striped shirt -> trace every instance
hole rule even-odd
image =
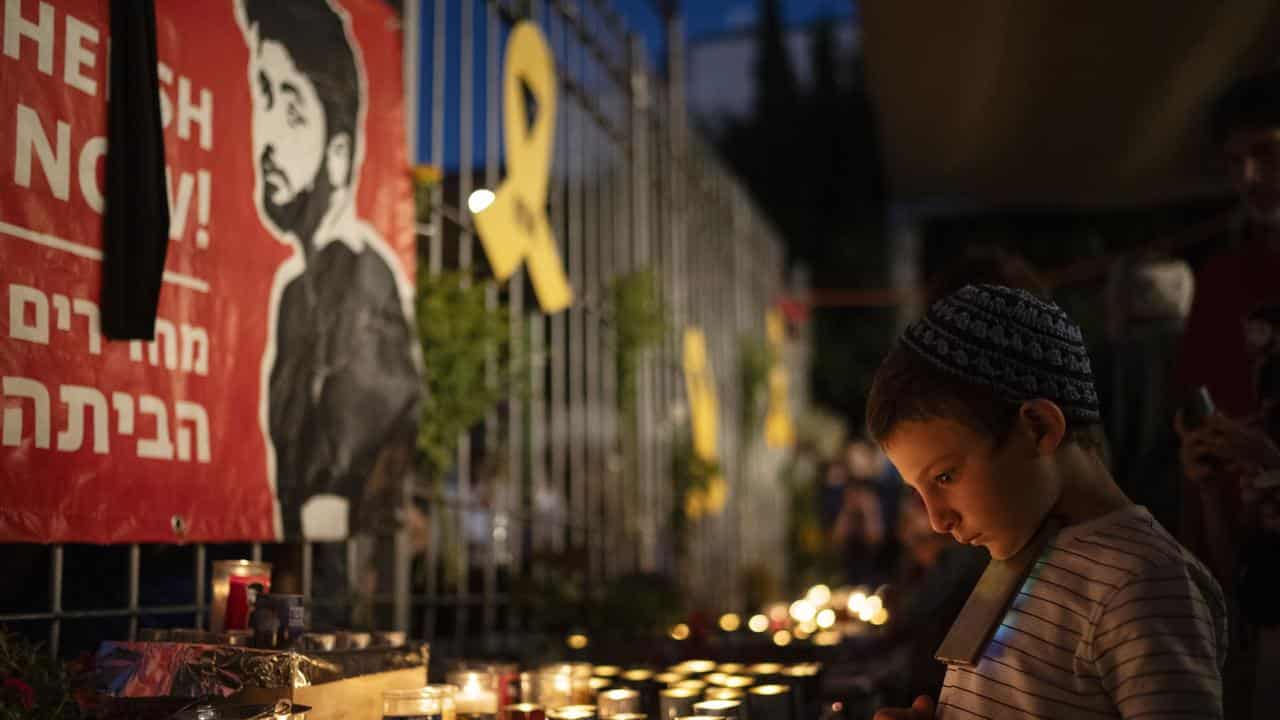
[[[952,720],[1011,718],[1118,718],[1152,720],[1222,717],[1221,670],[1227,647],[1226,607],[1220,588],[1208,571],[1140,506],[1132,506],[1088,522],[1064,528],[1038,558],[976,666],[949,666],[939,699],[937,717]]]

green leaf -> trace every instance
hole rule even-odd
[[[502,302],[489,307],[486,301],[486,291],[493,283],[479,281],[466,272],[432,273],[422,267],[419,271],[416,310],[424,368],[424,395],[418,433],[418,450],[431,475],[438,478],[451,468],[455,460],[458,438],[510,394],[520,392],[520,359],[512,345],[508,327],[508,309]],[[491,351],[495,357],[497,383],[487,381],[486,364]]]

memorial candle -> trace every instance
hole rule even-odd
[[[682,687],[676,687],[663,690],[660,695],[660,720],[676,720],[676,718],[693,714],[693,706],[701,697],[701,689],[697,689]]]
[[[614,688],[616,689],[605,690],[599,693],[597,703],[600,720],[606,720],[620,714],[634,714],[640,709],[640,695],[636,690],[627,688]]]
[[[734,700],[705,700],[694,704],[694,711],[697,715],[708,716],[713,716],[735,720],[743,720],[742,702]]]
[[[546,716],[544,708],[539,705],[531,703],[519,703],[504,706],[502,720],[545,720]]]
[[[705,695],[705,699],[710,700],[731,700],[742,701],[746,698],[743,691],[737,688],[719,687],[707,688]]]
[[[498,694],[495,687],[497,678],[488,670],[467,669],[449,673],[447,677],[449,683],[459,687],[455,697],[455,704],[460,720],[494,720],[499,706]]]
[[[450,685],[430,685],[420,688],[383,691],[382,716],[383,720],[456,720],[456,707],[454,703],[455,686]]]
[[[785,685],[773,684],[754,687],[749,690],[747,702],[749,715],[752,720],[792,720],[794,709],[790,688]]]

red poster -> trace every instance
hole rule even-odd
[[[107,341],[98,330],[109,32],[108,0],[6,0],[0,20],[0,400],[0,542],[155,542],[257,540],[337,531],[367,522],[409,461],[418,381],[410,301],[414,271],[413,211],[406,162],[399,20],[383,0],[156,0],[156,19],[171,228],[154,341]]]

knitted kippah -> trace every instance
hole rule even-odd
[[[988,386],[1007,399],[1017,403],[1041,397],[1056,402],[1071,419],[1091,422],[1100,421],[1099,403],[1081,330],[1060,307],[1022,290],[992,285],[969,285],[934,303],[924,317],[908,326],[900,341],[935,366],[977,384]]]

